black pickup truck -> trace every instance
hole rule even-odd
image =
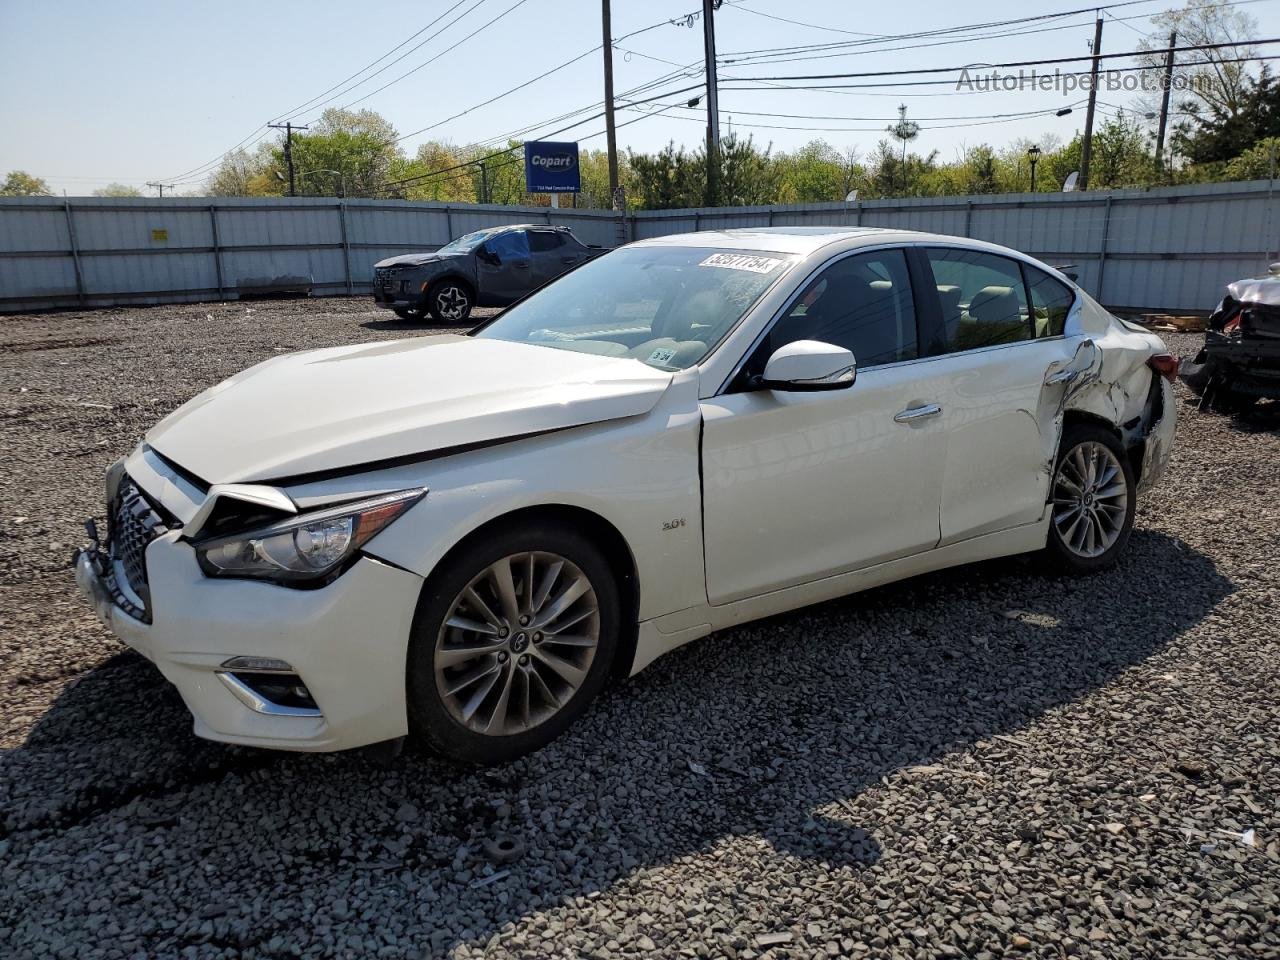
[[[408,254],[379,261],[374,266],[374,296],[377,306],[393,310],[403,320],[421,320],[427,313],[436,321],[456,326],[464,324],[475,306],[506,306],[581,263],[606,252],[605,248],[583,244],[565,227],[523,224],[498,227],[469,233],[430,253]]]

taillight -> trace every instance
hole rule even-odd
[[[1171,383],[1175,382],[1179,371],[1180,362],[1178,358],[1168,354],[1153,355],[1148,359],[1147,364],[1151,369]]]

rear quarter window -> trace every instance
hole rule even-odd
[[[1067,316],[1075,299],[1075,292],[1063,282],[1036,268],[1024,263],[1022,266],[1031,300],[1035,333],[1036,338],[1063,335]]]

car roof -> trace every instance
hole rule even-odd
[[[904,239],[917,239],[931,235],[897,229],[832,225],[834,226],[791,226],[736,228],[676,234],[637,241],[636,246],[664,246],[715,247],[778,252],[805,255],[836,241],[859,239],[876,241],[899,235]]]

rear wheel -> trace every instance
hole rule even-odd
[[[620,632],[617,586],[608,563],[595,545],[576,534],[542,524],[531,524],[466,545],[425,586],[411,637],[407,684],[410,731],[436,750],[455,759],[485,763],[500,763],[540,748],[564,731],[587,707],[606,682]]]
[[[461,283],[454,281],[445,281],[432,289],[429,295],[428,306],[432,317],[439,322],[455,325],[465,324],[474,304],[474,299],[470,290]]]
[[[1079,574],[1091,573],[1112,565],[1126,545],[1131,532],[1136,506],[1136,485],[1129,461],[1118,439],[1108,431],[1098,426],[1074,424],[1064,430],[1051,487],[1051,522],[1045,554],[1051,565],[1064,572]]]

